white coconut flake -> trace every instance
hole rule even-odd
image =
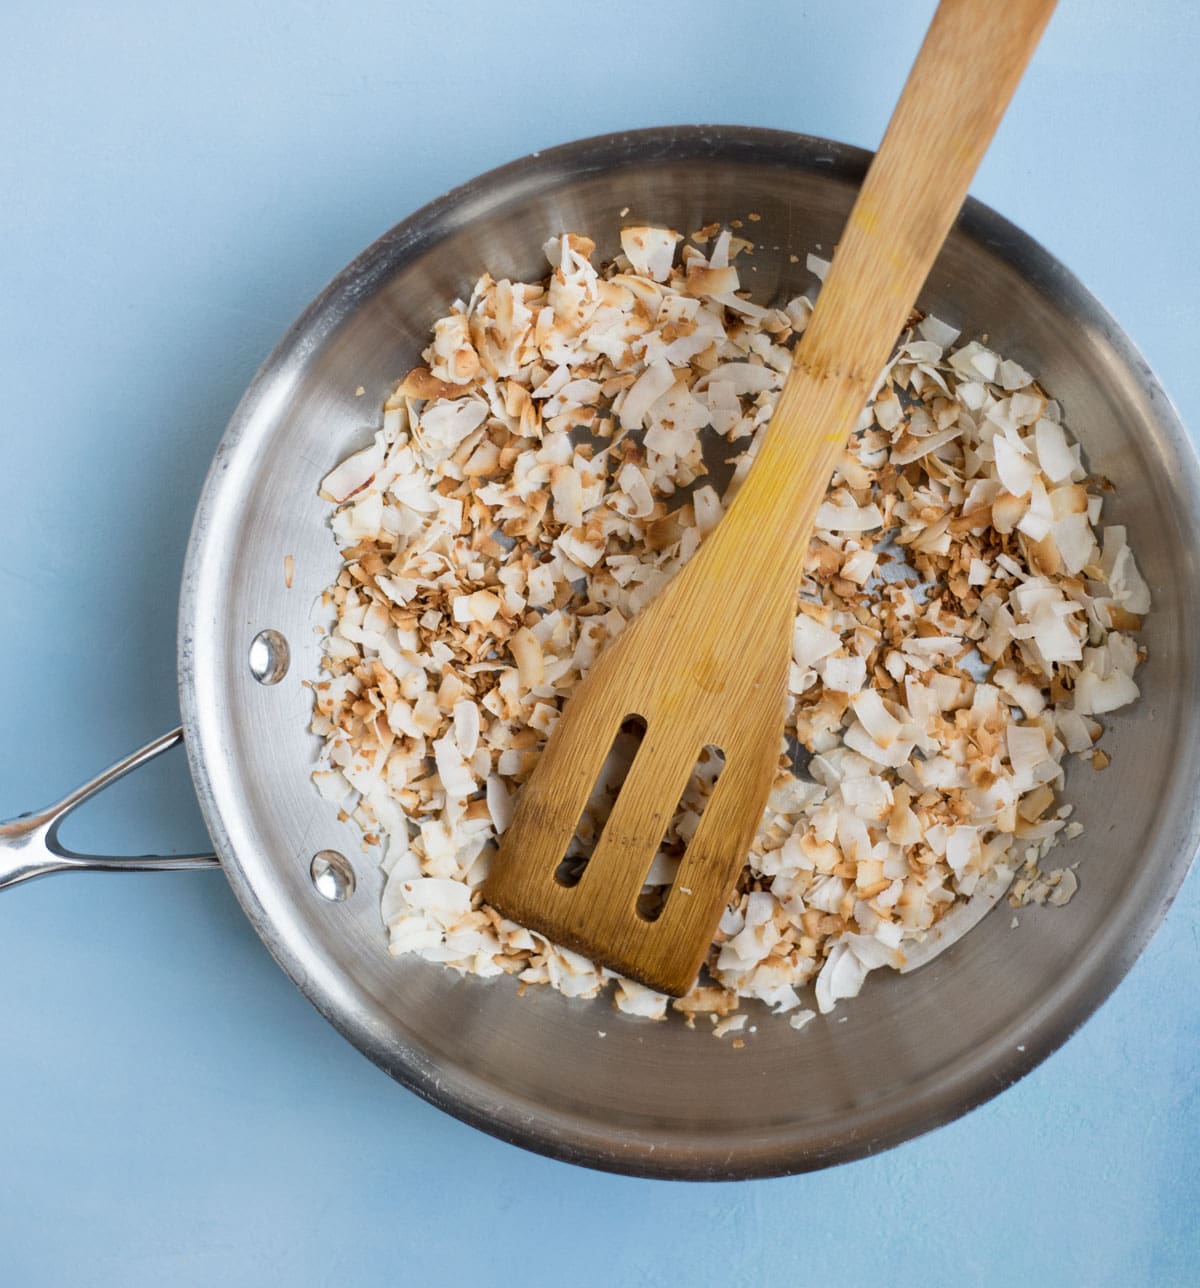
[[[666,362],[655,362],[647,366],[634,384],[627,392],[618,412],[622,426],[628,429],[638,429],[642,427],[646,414],[654,403],[673,386],[675,378],[672,370]]]
[[[1116,710],[1136,700],[1140,691],[1135,681],[1129,675],[1116,671],[1102,677],[1092,670],[1084,669],[1077,677],[1074,698],[1074,711],[1081,715],[1100,715]]]
[[[858,693],[866,682],[866,664],[864,659],[856,656],[846,657],[825,657],[818,665],[817,670],[827,691],[854,694]]]
[[[472,794],[476,789],[476,783],[461,751],[449,738],[441,738],[434,741],[433,748],[438,773],[448,798],[460,800]]]
[[[1029,372],[1015,362],[1005,359],[999,365],[997,380],[1002,389],[1009,391],[1023,389],[1031,383],[1032,378]]]
[[[501,835],[508,827],[511,821],[513,805],[512,798],[502,779],[494,774],[488,777],[486,783],[486,801],[491,819],[497,835]]]
[[[693,492],[693,504],[697,527],[704,536],[715,527],[722,516],[721,502],[715,491],[711,486],[706,485]]]
[[[856,954],[849,944],[843,940],[835,943],[816,981],[815,995],[819,1012],[825,1014],[832,1010],[838,1000],[857,996],[870,969]]]
[[[998,435],[993,439],[997,473],[1000,481],[1007,491],[1014,496],[1023,497],[1028,495],[1033,485],[1037,471],[1037,467],[1033,460],[1013,446],[1007,437]]]
[[[779,372],[761,363],[745,361],[729,361],[721,364],[697,381],[695,388],[699,392],[705,392],[715,384],[723,384],[731,387],[733,393],[739,396],[772,391],[781,388],[782,382]]]
[[[1063,906],[1068,903],[1078,890],[1078,879],[1076,875],[1070,868],[1056,870],[1051,876],[1058,878],[1057,883],[1048,897],[1048,902],[1055,906]]]
[[[469,761],[473,757],[478,746],[481,727],[481,722],[479,708],[475,702],[469,699],[462,699],[453,706],[453,717],[455,737],[460,752],[464,759]]]
[[[862,507],[825,502],[819,507],[816,519],[816,527],[833,532],[864,532],[879,528],[883,523],[883,518],[878,506],[873,503]]]
[[[806,615],[799,615],[796,620],[793,635],[793,658],[798,667],[807,668],[836,651],[841,645],[841,638],[839,634],[820,624]]]
[[[943,351],[951,345],[960,335],[960,331],[954,328],[932,315],[926,315],[918,325],[918,331],[924,339],[931,342]]]
[[[1037,420],[1035,431],[1035,441],[1038,460],[1041,470],[1052,483],[1060,483],[1070,479],[1078,464],[1076,452],[1068,442],[1063,426],[1045,419]]]
[[[851,707],[871,738],[883,748],[888,748],[900,737],[903,727],[899,721],[887,711],[877,691],[872,688],[854,695],[851,701]]]
[[[1126,529],[1120,525],[1111,525],[1105,529],[1101,565],[1106,580],[1114,598],[1129,612],[1141,615],[1147,613],[1150,607],[1150,592],[1136,565],[1132,551],[1127,542]]]

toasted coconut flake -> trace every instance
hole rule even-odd
[[[414,430],[427,458],[432,461],[446,459],[455,448],[484,422],[488,414],[488,404],[481,398],[464,398],[456,400],[439,400],[427,405],[421,413]]]
[[[556,465],[551,467],[551,494],[553,501],[553,511],[555,522],[571,527],[580,526],[583,522],[583,496],[582,483],[579,473],[569,465]]]
[[[488,626],[494,620],[502,605],[501,600],[491,591],[478,591],[470,594],[455,596],[453,603],[453,613],[455,622],[462,624],[476,623],[482,626]]]
[[[677,243],[681,240],[680,234],[668,229],[648,227],[633,227],[623,229],[621,233],[622,249],[636,272],[659,282],[667,281],[674,258]]]
[[[349,795],[352,789],[350,784],[342,773],[335,769],[334,770],[316,771],[312,774],[312,779],[324,799],[336,802],[343,800]]]
[[[516,662],[521,688],[524,692],[528,692],[545,683],[544,656],[541,643],[533,632],[524,626],[513,633],[508,642],[510,650]]]
[[[385,447],[381,436],[377,435],[371,445],[344,460],[323,479],[319,493],[326,499],[341,504],[367,486],[383,464]]]
[[[664,995],[624,978],[618,979],[613,1001],[615,1008],[622,1013],[655,1020],[666,1019],[667,1007],[670,999]]]
[[[686,289],[694,295],[719,297],[732,295],[739,287],[738,271],[731,266],[716,268],[708,265],[692,263],[688,267],[686,277]]]

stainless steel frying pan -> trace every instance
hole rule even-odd
[[[760,213],[750,284],[760,300],[780,300],[807,285],[804,252],[835,243],[869,159],[865,152],[806,136],[738,128],[674,128],[605,136],[534,155],[464,185],[397,226],[339,275],[285,336],[243,398],[217,452],[195,520],[181,594],[178,663],[183,726],[83,790],[93,790],[182,738],[219,861],[252,923],[282,967],[324,1015],[374,1062],[436,1105],[502,1138],[576,1163],[667,1178],[731,1178],[797,1172],[876,1151],[951,1119],[1008,1086],[1062,1043],[1119,982],[1165,913],[1200,839],[1200,651],[1195,634],[1200,586],[1200,475],[1189,439],[1147,366],[1102,307],[1048,253],[989,209],[969,201],[922,295],[922,305],[1037,372],[1060,400],[1094,467],[1117,483],[1105,519],[1126,523],[1156,601],[1143,637],[1150,650],[1138,705],[1108,721],[1113,767],[1105,774],[1071,768],[1070,791],[1087,831],[1060,855],[1080,864],[1081,890],[1067,908],[1027,910],[1017,931],[999,911],[933,963],[906,978],[876,972],[857,1001],[799,1034],[763,1013],[743,1050],[672,1021],[657,1026],[538,989],[520,998],[512,981],[469,980],[415,959],[388,957],[379,909],[380,874],[352,824],[339,824],[308,781],[317,743],[306,731],[310,699],[301,681],[318,675],[317,597],[338,571],[338,557],[316,489],[323,474],[369,436],[388,388],[416,361],[432,320],[479,275],[541,276],[543,240],[561,229],[588,231],[611,255],[622,219],[663,222],[683,230]],[[78,793],[54,809],[7,825],[0,834],[0,885],[71,867],[195,867],[215,858],[100,859],[63,853],[55,821],[82,798]],[[285,585],[285,557],[294,559],[294,585]]]

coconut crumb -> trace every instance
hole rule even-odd
[[[1107,767],[1101,718],[1138,698],[1139,631],[1151,604],[1124,527],[1101,524],[1106,485],[1090,475],[1057,405],[1027,369],[935,318],[913,314],[824,498],[796,602],[786,734],[809,755],[807,777],[798,779],[783,756],[770,801],[696,988],[677,1001],[624,979],[502,917],[482,902],[480,887],[513,805],[566,699],[602,649],[683,565],[722,516],[757,452],[812,306],[812,290],[775,309],[749,300],[737,266],[753,247],[715,223],[688,235],[643,225],[621,229],[621,255],[599,265],[592,237],[567,232],[546,242],[547,276],[531,283],[484,276],[434,324],[422,361],[393,388],[372,441],[346,457],[321,483],[343,566],[321,601],[331,617],[313,690],[312,728],[323,744],[313,784],[380,854],[389,952],[589,999],[607,991],[622,1016],[664,1021],[670,1011],[721,1036],[754,1032],[741,1001],[760,1002],[798,1030],[857,995],[873,969],[915,970],[965,934],[1006,895],[1011,905],[1067,903],[1079,886],[1072,867],[1042,871],[1049,851],[1083,831],[1063,795],[1070,774]],[[670,884],[716,779],[715,763],[696,775],[648,876],[647,898],[688,896]],[[602,779],[581,819],[580,836],[594,836],[616,791]],[[822,280],[829,261],[811,253],[806,267]],[[717,471],[707,443],[730,463]]]

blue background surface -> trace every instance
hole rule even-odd
[[[933,4],[608,3],[605,11],[556,3],[347,3],[6,3],[0,6],[0,650],[0,818],[43,803],[175,722],[174,625],[178,579],[192,508],[224,423],[260,360],[323,283],[384,229],[448,187],[514,156],[591,133],[666,122],[725,121],[791,128],[875,146]],[[578,1284],[1195,1284],[1200,1176],[1200,880],[1194,872],[1157,937],[1122,987],[1073,1041],[1015,1088],[960,1122],[885,1155],[805,1178],[703,1187],[605,1177],[528,1155],[463,1127],[395,1086],[324,1024],[267,957],[219,875],[54,878],[0,894],[0,1281],[4,1284],[512,1284],[518,1276]],[[1198,198],[1200,8],[1180,0],[1065,0],[972,190],[1055,251],[1106,303],[1144,351],[1192,426],[1200,427]],[[68,842],[134,851],[205,844],[181,756],[115,788],[69,826]]]

